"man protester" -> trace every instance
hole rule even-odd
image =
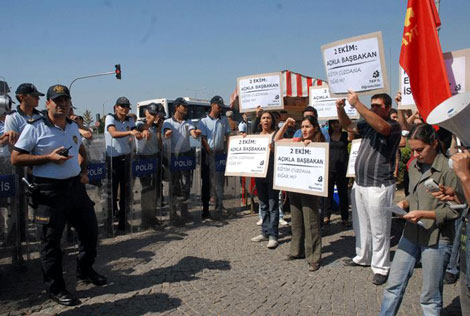
[[[11,163],[17,166],[32,166],[33,170],[34,184],[38,187],[33,192],[33,204],[37,205],[34,218],[38,226],[41,237],[40,261],[47,292],[53,300],[60,304],[70,306],[78,304],[79,300],[66,290],[62,268],[61,238],[66,222],[70,223],[77,231],[80,243],[77,261],[77,275],[78,279],[97,285],[103,285],[107,282],[105,277],[99,274],[92,268],[96,255],[98,228],[93,203],[87,195],[85,185],[88,181],[86,165],[86,152],[84,147],[81,143],[81,139],[77,124],[67,118],[69,111],[71,97],[68,88],[62,85],[55,85],[48,88],[46,105],[47,109],[45,116],[36,118],[28,123],[15,145],[11,157]]]
[[[137,141],[136,147],[138,159],[143,160],[152,160],[156,161],[154,173],[143,175],[139,179],[142,186],[141,202],[142,210],[142,229],[153,228],[161,225],[156,218],[155,210],[157,203],[161,197],[161,165],[162,139],[161,130],[164,118],[166,114],[162,103],[151,103],[146,106],[144,114],[145,116],[144,120],[137,123],[137,130],[142,133],[142,139]]]
[[[345,259],[343,263],[347,266],[370,266],[374,274],[372,283],[378,285],[385,284],[390,268],[390,243],[391,213],[383,209],[392,205],[395,189],[395,179],[393,175],[395,162],[395,157],[401,136],[401,129],[399,123],[390,119],[389,114],[392,104],[392,99],[387,93],[372,95],[370,109],[360,102],[357,94],[353,91],[349,90],[347,97],[348,101],[359,113],[364,119],[355,124],[350,119],[344,110],[345,100],[339,98],[336,102],[338,117],[341,124],[347,131],[353,131],[361,136],[362,140],[355,165],[355,181],[351,194],[353,226],[356,237],[356,257]]]
[[[181,220],[177,215],[176,210],[178,205],[181,212],[181,216],[183,220],[191,220],[191,215],[189,214],[188,205],[192,183],[193,171],[195,167],[195,151],[191,148],[189,137],[198,138],[201,132],[195,128],[191,121],[186,119],[188,108],[188,104],[184,98],[179,97],[174,102],[175,111],[172,117],[165,120],[163,124],[163,134],[166,140],[165,145],[166,160],[170,166],[170,221],[174,224],[181,224]]]
[[[224,104],[222,97],[218,96],[214,96],[210,101],[211,105],[211,109],[209,114],[199,122],[198,128],[201,132],[202,138],[201,142],[203,147],[201,159],[201,167],[202,189],[201,198],[203,206],[202,219],[206,219],[210,217],[209,204],[211,196],[214,197],[216,214],[215,218],[221,218],[223,208],[224,174],[220,165],[225,165],[226,155],[226,148],[228,137],[231,133],[231,127],[227,118],[221,115]]]
[[[130,109],[130,102],[128,98],[124,97],[119,97],[116,101],[114,108],[114,114],[106,115],[105,124],[106,160],[107,160],[108,178],[111,183],[112,188],[111,201],[108,201],[112,208],[112,214],[108,214],[112,222],[113,215],[117,215],[119,223],[117,229],[124,232],[130,226],[126,218],[130,208],[131,184],[131,158],[133,138],[141,139],[142,135],[136,128],[134,120],[128,116]],[[119,204],[119,210],[117,206],[117,197],[118,187],[120,191]]]

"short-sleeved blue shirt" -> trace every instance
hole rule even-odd
[[[62,164],[58,164],[51,162],[40,165],[33,166],[33,176],[56,179],[65,179],[77,176],[81,170],[78,160],[79,148],[81,144],[81,136],[78,129],[78,125],[74,122],[68,119],[65,129],[57,126],[52,123],[47,116],[43,116],[25,127],[13,149],[20,152],[25,152],[34,155],[45,155],[49,154],[56,149],[62,147],[69,148],[69,156],[73,157]]]
[[[108,157],[115,157],[132,153],[132,148],[131,143],[133,139],[133,136],[129,136],[117,138],[113,138],[109,132],[108,129],[109,126],[114,126],[118,132],[128,131],[132,130],[136,128],[134,121],[131,117],[126,117],[124,121],[120,121],[116,115],[111,114],[106,116],[105,123],[105,135],[106,149],[106,153]]]
[[[190,142],[190,131],[195,129],[194,125],[188,120],[186,120],[179,122],[172,117],[165,120],[163,124],[162,133],[164,134],[167,129],[172,130],[172,134],[170,139],[171,149],[171,153],[181,153],[189,151],[191,149]]]
[[[206,137],[209,146],[212,150],[217,151],[224,150],[224,136],[230,134],[231,130],[230,125],[226,117],[213,118],[208,115],[199,122],[198,129],[201,130],[201,135]]]
[[[137,154],[142,155],[153,155],[158,153],[159,151],[157,132],[157,127],[153,123],[148,130],[150,134],[150,139],[146,140],[148,139],[142,138],[141,140],[137,140],[136,144]],[[141,127],[145,124],[145,121],[139,121],[136,125],[138,130],[140,131]]]
[[[23,131],[28,122],[34,121],[42,116],[40,112],[33,108],[33,114],[30,116],[23,112],[20,108],[20,106],[17,106],[16,110],[12,111],[6,116],[5,123],[5,127],[4,132],[13,131],[19,134]]]

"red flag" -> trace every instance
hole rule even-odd
[[[451,96],[450,89],[442,52],[436,28],[440,26],[439,17],[433,0],[409,0],[405,19],[400,58],[399,62],[409,77],[411,89],[417,108],[424,120],[433,109],[442,102]]]

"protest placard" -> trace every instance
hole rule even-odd
[[[388,92],[388,84],[383,46],[382,36],[381,32],[377,32],[334,42],[321,46],[322,53],[326,72],[328,79],[331,97],[337,97],[346,94],[349,88],[359,94],[370,94]]]
[[[311,143],[306,147],[303,142],[277,142],[275,145],[275,157],[273,187],[274,189],[326,197],[328,194],[328,175],[329,143]]]
[[[247,76],[237,78],[237,85],[239,100],[239,112],[245,112],[256,111],[256,107],[260,106],[264,109],[269,110],[278,110],[284,108],[282,91],[283,91],[282,72],[273,72],[275,73],[270,73]]]
[[[351,146],[350,151],[348,163],[346,177],[355,177],[355,164],[358,154],[362,139],[356,139],[351,142]]]
[[[228,152],[225,169],[225,176],[234,176],[257,177],[265,178],[269,162],[269,145],[272,139],[272,135],[251,135],[246,137],[238,136],[231,136],[229,139]]]
[[[470,49],[462,49],[464,50],[451,51],[443,54],[447,72],[451,92],[453,95],[470,91]],[[399,90],[402,95],[402,99],[397,109],[407,109],[416,110],[416,106],[413,97],[408,76],[401,66],[399,69]]]
[[[338,119],[336,105],[336,98],[331,98],[328,87],[322,86],[311,86],[309,92],[309,105],[314,107],[317,111],[318,115],[318,120],[323,120]],[[354,119],[358,119],[359,115],[356,109],[349,104],[346,99],[346,104],[344,108],[349,118]]]

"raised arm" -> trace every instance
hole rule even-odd
[[[386,136],[390,135],[392,128],[390,124],[384,119],[380,116],[375,113],[371,110],[367,108],[364,104],[360,102],[358,95],[353,91],[349,89],[347,98],[349,103],[354,107],[371,127],[377,132],[382,135]]]

